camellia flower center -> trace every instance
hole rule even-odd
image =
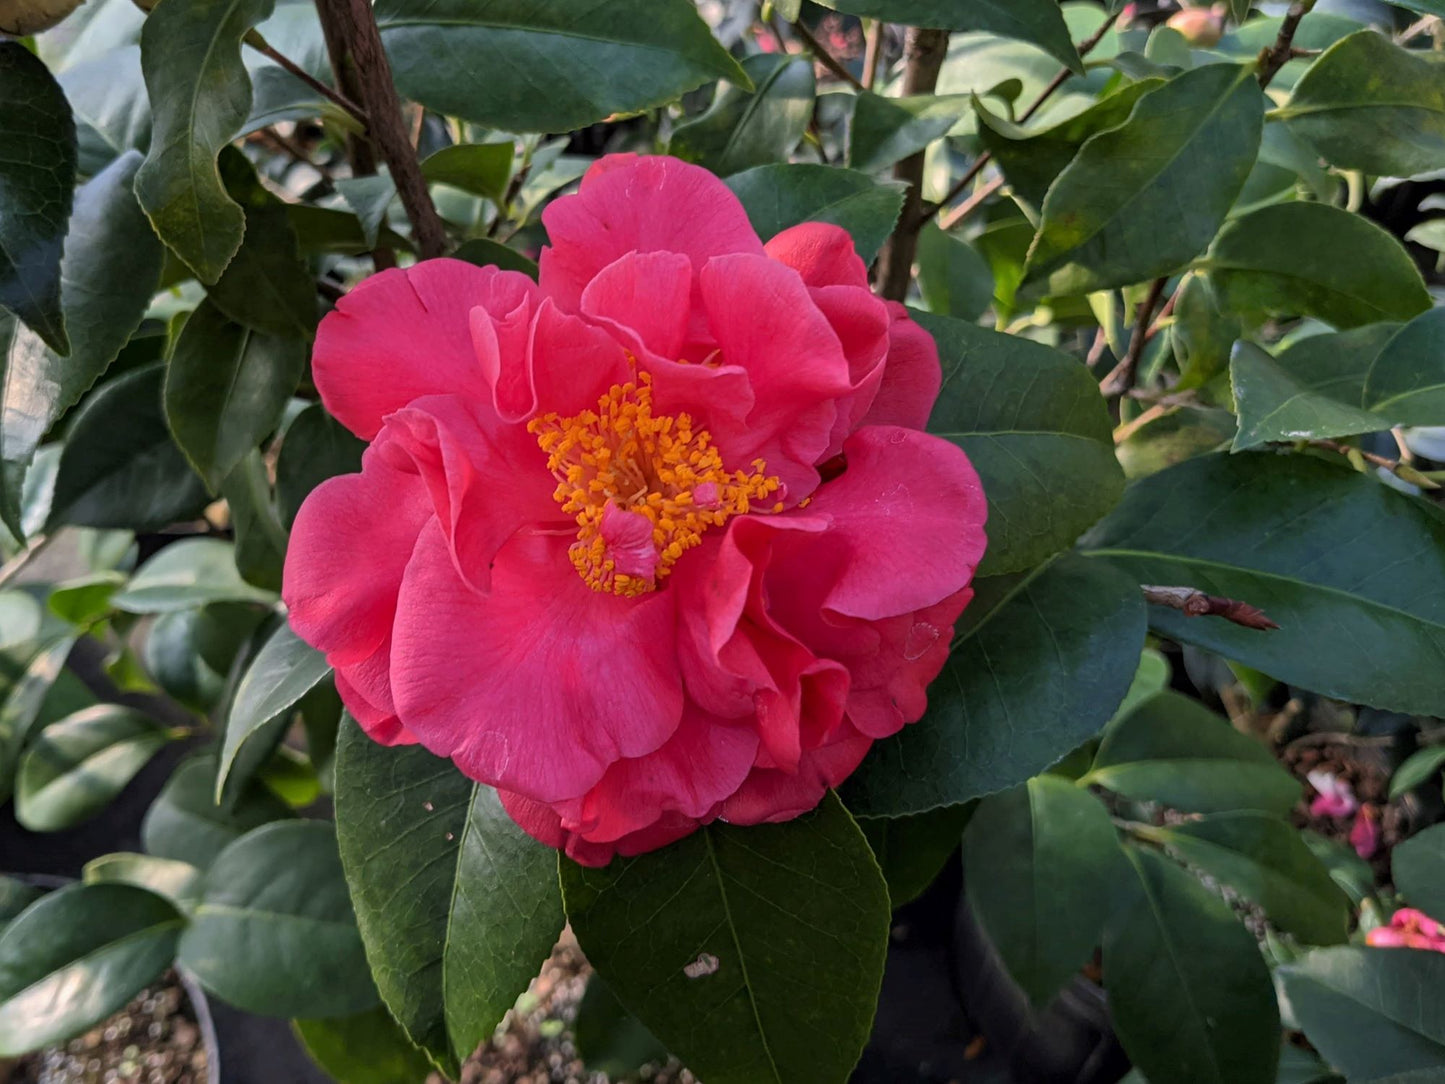
[[[533,419],[527,425],[548,457],[548,468],[559,481],[554,496],[565,512],[575,515],[579,530],[568,554],[582,579],[596,591],[631,597],[655,590],[684,552],[701,544],[703,533],[777,492],[780,479],[767,475],[764,460],[752,461],[753,472],[726,469],[708,431],[695,427],[690,414],[653,415],[651,375],[639,372],[636,382],[613,386],[598,401],[598,408],[564,418],[553,412]],[[781,511],[780,502],[768,510]]]

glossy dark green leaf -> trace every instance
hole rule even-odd
[[[200,655],[195,642],[196,624],[202,618],[199,610],[171,612],[160,616],[149,629],[143,647],[143,665],[152,678],[166,693],[192,709],[204,712],[211,707],[223,692],[224,677],[206,664]]]
[[[371,741],[352,720],[344,720],[337,751],[336,800],[341,849],[362,934],[378,989],[408,1035],[442,1065],[455,1068],[494,1028],[535,976],[564,926],[553,852],[527,837],[504,812],[494,790],[467,779],[449,761],[432,756],[420,746],[385,748]]]
[[[77,162],[75,124],[63,92],[43,63],[19,42],[0,41],[0,145],[6,148],[0,163],[0,185],[5,195],[0,207],[0,307],[11,311],[57,353],[66,354],[70,349],[61,303],[61,258],[72,202]]]
[[[44,895],[44,890],[25,881],[6,875],[0,875],[0,934],[4,931],[5,927],[30,905]]]
[[[829,794],[817,811],[787,823],[743,828],[715,823],[664,849],[591,870],[564,860],[561,875],[568,918],[589,960],[627,1008],[674,1053],[710,1084],[844,1084],[870,1032],[886,952],[890,911],[887,888],[861,832],[836,797]],[[799,885],[807,884],[806,904],[800,907]]]
[[[227,504],[235,537],[235,563],[243,580],[267,591],[279,592],[282,583],[288,535],[280,520],[272,495],[265,458],[260,449],[252,449],[221,483],[220,491]]]
[[[1445,1002],[1437,995],[1445,981],[1445,955],[1430,951],[1338,947],[1320,950],[1278,969],[1283,993],[1290,1014],[1324,1057],[1352,1080],[1365,1080],[1445,1065]]]
[[[331,668],[322,654],[298,638],[288,625],[282,624],[263,645],[242,678],[227,716],[225,735],[217,783],[218,797],[239,750],[267,723],[292,709],[303,696],[330,674]]]
[[[165,414],[178,444],[213,491],[249,451],[278,426],[286,404],[305,369],[306,345],[301,338],[279,338],[232,323],[212,302],[203,302],[186,322],[174,346],[165,381]]]
[[[201,895],[178,946],[179,961],[207,988],[235,1007],[267,1016],[342,1016],[364,1011],[377,1003],[341,866],[333,825],[318,821],[294,821],[264,825],[237,839],[218,854],[204,876]]]
[[[1135,579],[1066,554],[1039,571],[975,581],[976,596],[956,626],[954,650],[943,672],[929,689],[929,707],[923,718],[892,738],[878,742],[842,792],[850,808],[862,816],[897,816],[952,805],[1017,785],[1051,765],[1094,734],[1110,719],[1130,686],[1144,641],[1144,605]]]
[[[943,387],[927,429],[964,447],[981,478],[990,505],[986,530],[990,541],[979,572],[990,575],[1028,569],[1068,546],[1116,505],[1123,490],[1123,474],[1115,458],[1110,419],[1096,381],[1076,359],[1022,337],[1000,334],[962,321],[915,313],[915,318],[936,338],[943,368]]]
[[[1419,750],[1406,759],[1395,771],[1391,778],[1389,797],[1393,800],[1418,787],[1438,778],[1445,767],[1445,746],[1431,746]]]
[[[293,1025],[308,1053],[338,1084],[410,1084],[427,1079],[432,1068],[424,1054],[412,1045],[384,1006],[378,1006],[366,1012],[350,1016],[295,1020]]]
[[[1416,426],[1437,425],[1445,421],[1445,308],[1434,308],[1418,316],[1398,332],[1377,355],[1365,376],[1362,400],[1367,409],[1391,421],[1393,425]]]
[[[267,790],[253,787],[229,808],[223,808],[214,801],[216,762],[213,757],[193,757],[180,764],[147,813],[142,825],[142,842],[148,854],[179,860],[201,869],[208,868],[223,848],[255,827],[291,816],[288,808]]]
[[[198,538],[184,540],[167,546],[140,567],[125,590],[113,597],[112,601],[116,608],[133,613],[167,613],[224,601],[270,603],[275,597],[242,581],[235,567],[231,545],[219,539]]]
[[[636,1077],[646,1064],[666,1061],[667,1050],[636,1017],[630,1014],[599,975],[593,974],[588,980],[572,1029],[578,1052],[589,1072],[604,1073],[616,1078]]]
[[[1252,343],[1240,342],[1231,357],[1230,372],[1240,426],[1232,447],[1238,452],[1267,442],[1340,436],[1386,429],[1392,424],[1385,415],[1373,413],[1363,405],[1365,380],[1377,356],[1401,325],[1383,322],[1339,333],[1315,335],[1297,341],[1274,356]],[[1445,363],[1437,363],[1444,375]]]
[[[72,1037],[108,1018],[171,964],[183,920],[170,903],[148,892],[127,885],[72,885],[48,894],[11,922],[0,936],[0,1056],[13,1057]]]
[[[1138,583],[1186,585],[1258,606],[1281,628],[1263,633],[1222,621],[1204,621],[1161,607],[1151,607],[1150,624],[1166,636],[1208,649],[1289,683],[1340,699],[1394,710],[1432,714],[1445,707],[1445,669],[1437,664],[1445,647],[1445,523],[1426,506],[1344,466],[1309,457],[1250,453],[1197,458],[1134,483],[1119,508],[1084,539],[1081,545],[1128,572]],[[1371,524],[1370,546],[1340,545],[1364,524]],[[1369,667],[1358,664],[1369,644],[1389,649]]]
[[[276,465],[276,495],[283,522],[289,529],[303,500],[316,485],[333,475],[359,472],[364,444],[327,413],[320,403],[308,407],[287,427]]]
[[[1445,914],[1445,826],[1438,825],[1429,828],[1396,845],[1391,854],[1392,872],[1395,888],[1412,906],[1432,915]]]
[[[389,209],[397,196],[395,181],[391,177],[385,165],[381,165],[375,175],[344,178],[336,182],[337,191],[355,215],[365,239],[365,248],[376,247],[381,229],[386,223]]]
[[[1275,114],[1314,146],[1333,166],[1385,175],[1408,176],[1445,167],[1445,81],[1437,64],[1396,44],[1371,27],[1338,41],[1316,60],[1295,86],[1287,105]]]
[[[153,132],[147,157],[136,179],[136,194],[160,237],[205,283],[215,283],[240,247],[246,227],[243,211],[227,193],[217,163],[219,153],[237,135],[250,113],[252,94],[251,82],[241,58],[241,37],[272,12],[274,0],[163,0],[145,21],[141,37],[142,65],[153,114]]]
[[[931,313],[963,320],[976,320],[991,306],[994,295],[993,273],[986,259],[962,238],[946,233],[930,222],[920,232],[918,244],[918,282],[925,304]]]
[[[161,271],[162,248],[136,202],[132,187],[141,156],[133,151],[123,154],[77,192],[61,267],[61,299],[70,341],[70,355],[63,357],[42,345],[28,331],[11,328],[12,337],[0,361],[0,385],[5,421],[0,438],[0,511],[11,528],[19,528],[20,493],[14,484],[48,430],[111,364],[140,322]]]
[[[150,109],[141,68],[140,49],[137,44],[126,44],[60,70],[56,77],[72,109],[77,129],[78,171],[83,176],[95,176],[128,150],[144,152],[149,143],[151,127]]]
[[[514,145],[510,141],[501,143],[463,144],[446,147],[428,156],[421,164],[423,175],[429,182],[445,184],[501,204],[504,200],[514,158]]]
[[[52,690],[57,684],[75,639],[73,635],[59,635],[48,638],[39,645],[28,645],[6,659],[18,663],[14,683],[0,690],[0,802],[10,797],[23,746],[38,726],[53,719],[47,718],[46,703]]]
[[[1122,898],[1105,933],[1103,978],[1114,1027],[1132,1061],[1148,1078],[1179,1084],[1274,1084],[1280,1043],[1279,1016],[1269,971],[1252,935],[1239,923],[1226,903],[1189,874],[1154,852],[1131,846],[1126,849],[1134,874],[1122,883]]]
[[[1292,824],[1252,810],[1216,814],[1147,831],[1148,838],[1161,842],[1189,866],[1227,885],[1261,907],[1275,924],[1312,946],[1344,943],[1350,918],[1349,899],[1334,882],[1324,864],[1316,858]]]
[[[977,803],[965,803],[910,816],[887,818],[863,818],[859,823],[887,883],[892,907],[896,909],[922,894],[940,873],[948,859],[960,846],[966,825],[977,807]]]
[[[127,580],[126,574],[115,571],[105,571],[56,584],[46,602],[51,612],[72,625],[86,625],[99,620],[109,612],[109,599]]]
[[[743,59],[742,66],[754,87],[751,92],[729,82],[720,85],[711,107],[700,116],[675,128],[669,147],[670,153],[701,165],[724,177],[753,167],[786,160],[803,137],[813,113],[815,90],[812,60],[805,57],[762,53]]]
[[[200,898],[201,871],[185,862],[138,853],[119,852],[101,856],[87,863],[82,871],[85,884],[103,884],[116,883],[133,885],[169,900],[184,913]]]
[[[100,813],[170,739],[166,732],[145,715],[120,705],[98,704],[48,725],[30,745],[19,763],[15,786],[15,818],[29,831],[50,832],[72,827]]]
[[[1062,296],[1132,284],[1176,271],[1208,246],[1245,183],[1259,150],[1264,102],[1251,68],[1218,63],[1188,71],[1140,98],[1124,124],[1089,138],[1071,164],[1053,181],[1043,202],[1040,228],[1029,254],[1023,290]]]
[[[1084,142],[1093,136],[1120,126],[1126,121],[1141,96],[1164,85],[1163,78],[1150,78],[1127,84],[1076,115],[1042,130],[1025,128],[994,114],[977,95],[972,100],[979,119],[979,138],[985,148],[990,152],[1014,190],[1035,207],[1041,207],[1049,187],[1075,158]]]
[[[1167,691],[1154,696],[1108,727],[1084,782],[1096,784],[1135,800],[1157,801],[1183,811],[1211,813],[1254,809],[1283,816],[1300,797],[1301,785],[1282,768],[1262,743],[1233,729],[1228,722],[1189,697]]]
[[[504,0],[480,6],[467,0],[381,0],[375,11],[400,93],[436,111],[509,131],[565,132],[613,115],[657,107],[714,78],[746,82],[738,66],[711,34],[690,0],[612,0],[607,5],[581,8],[567,0]]]
[[[871,261],[896,222],[903,201],[903,186],[892,182],[879,183],[857,171],[811,164],[772,164],[744,171],[727,179],[728,186],[740,199],[754,228],[765,241],[788,227],[807,221],[829,222],[841,226],[853,236],[855,247],[865,262]]]
[[[64,525],[124,528],[146,531],[198,516],[208,502],[204,486],[191,470],[165,423],[161,400],[164,366],[150,363],[107,382],[76,410],[68,427],[47,522],[48,529]]]
[[[1108,812],[1095,796],[1065,780],[1042,774],[1024,785],[983,800],[964,835],[964,877],[968,901],[1015,979],[1036,1005],[1045,1006],[1086,961],[1100,941],[1105,922],[1115,902],[1116,884],[1127,874]]]
[[[1360,215],[1320,203],[1293,201],[1263,208],[1228,222],[1199,266],[1207,270],[1225,309],[1259,322],[1268,316],[1315,316],[1341,329],[1382,321],[1407,320],[1431,307],[1420,273],[1401,243],[1379,226]]]
[[[1067,26],[1054,0],[822,0],[824,6],[854,14],[879,18],[891,22],[961,31],[985,31],[1036,44],[1077,72],[1082,73],[1083,67]]]
[[[857,96],[850,130],[848,165],[865,173],[876,173],[921,150],[953,128],[969,112],[970,100],[966,95],[925,95],[903,98],[887,97],[870,92],[860,92]]]

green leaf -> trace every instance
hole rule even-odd
[[[292,821],[264,825],[237,839],[222,850],[204,876],[201,896],[180,939],[177,958],[208,989],[242,1011],[281,1016],[341,1016],[373,1008],[376,998],[343,874],[333,825],[318,821]]]
[[[259,442],[279,425],[287,402],[305,370],[307,350],[303,339],[279,338],[230,322],[211,301],[205,301],[188,318],[174,346],[165,381],[165,412],[176,441],[212,491]]]
[[[918,243],[918,282],[925,303],[931,313],[963,320],[976,320],[990,307],[994,298],[994,281],[992,269],[982,255],[963,239],[944,232],[930,221],[920,232]]]
[[[238,751],[264,725],[277,717],[290,712],[306,694],[332,672],[324,655],[298,638],[288,625],[282,624],[263,645],[241,680],[228,714],[216,790],[218,800]]]
[[[1390,420],[1393,425],[1414,426],[1437,425],[1445,420],[1445,308],[1434,308],[1413,319],[1388,342],[1374,360],[1365,377],[1362,398],[1367,409]]]
[[[86,884],[103,884],[114,883],[127,884],[144,889],[170,901],[184,913],[200,898],[201,871],[185,862],[142,854],[121,852],[101,856],[88,862],[83,869],[83,879]]]
[[[1411,905],[1431,915],[1445,914],[1445,826],[1435,825],[1396,845],[1391,854],[1392,871],[1395,888]]]
[[[1018,336],[1000,334],[960,321],[914,312],[914,317],[937,341],[944,374],[942,391],[926,428],[962,446],[979,472],[989,504],[987,527],[989,545],[979,571],[991,575],[1028,569],[1067,547],[1117,504],[1124,487],[1123,473],[1115,457],[1110,418],[1094,378],[1076,359]]]
[[[929,690],[929,707],[923,718],[897,735],[878,743],[842,791],[850,809],[863,816],[898,816],[956,804],[1022,783],[1066,755],[1104,726],[1122,700],[1136,671],[1144,638],[1144,607],[1136,580],[1069,554],[1026,574],[975,580],[976,596],[960,620],[950,661]]]
[[[76,639],[72,634],[50,638],[39,647],[20,654],[22,669],[13,685],[0,691],[3,704],[0,708],[0,802],[11,796],[15,771],[19,762],[23,746],[38,724],[52,720],[46,718],[46,702],[62,673],[62,668]]]
[[[243,209],[245,228],[243,241],[217,281],[207,291],[210,302],[230,319],[254,331],[278,339],[311,339],[318,320],[318,301],[315,279],[299,255],[299,241],[284,203],[263,186],[243,154],[231,146],[222,150],[219,167],[228,193]]]
[[[1300,797],[1301,785],[1282,768],[1263,744],[1233,729],[1228,722],[1194,700],[1167,690],[1149,699],[1107,729],[1090,770],[1081,782],[1098,785],[1135,800],[1160,802],[1182,811],[1211,813],[1253,809],[1284,816]]]
[[[44,895],[44,890],[12,877],[0,874],[0,934],[2,934],[9,923],[17,917],[31,904]]]
[[[428,182],[444,184],[490,200],[499,206],[504,203],[514,156],[514,144],[509,141],[500,143],[464,144],[445,147],[428,156],[421,164],[423,175]]]
[[[969,902],[1012,975],[1036,1005],[1044,1006],[1082,966],[1098,944],[1111,909],[1123,869],[1115,830],[1103,805],[1093,795],[1063,779],[1042,774],[1024,785],[983,800],[964,837],[965,886]]]
[[[218,539],[192,538],[169,544],[140,567],[125,590],[112,598],[115,608],[134,613],[167,613],[224,601],[267,603],[274,601],[274,596],[243,582],[236,569],[231,544]]]
[[[450,763],[417,746],[386,748],[371,741],[354,722],[343,722],[337,753],[336,800],[341,849],[363,938],[378,989],[409,1037],[455,1076],[456,1065],[486,1039],[536,975],[564,925],[553,852],[528,837],[505,813],[494,790],[466,778]]]
[[[207,284],[216,283],[241,245],[246,226],[243,210],[228,195],[216,161],[221,151],[239,132],[250,112],[252,99],[251,81],[241,59],[242,35],[271,14],[275,0],[162,0],[145,21],[141,36],[142,65],[153,114],[153,132],[147,157],[136,179],[136,192],[159,237]]]
[[[479,266],[496,266],[502,269],[518,271],[527,275],[535,281],[540,277],[537,263],[508,246],[487,238],[473,238],[463,243],[451,254],[452,258],[463,260]]]
[[[375,12],[400,93],[434,111],[508,131],[564,132],[600,121],[612,114],[636,112],[660,106],[715,78],[747,84],[739,66],[713,37],[690,0],[612,0],[607,5],[580,8],[569,0],[505,0],[480,6],[467,0],[380,0]]]
[[[69,828],[99,814],[168,741],[170,737],[148,717],[134,710],[113,704],[99,704],[80,711],[46,727],[28,749],[20,762],[15,785],[15,811],[17,822],[32,832],[51,832]]]
[[[182,861],[203,870],[209,867],[223,848],[255,827],[291,816],[288,807],[268,791],[253,787],[228,808],[223,808],[214,801],[216,763],[213,757],[195,757],[181,763],[148,811],[143,822],[141,836],[146,852],[152,855]]]
[[[1030,250],[1023,288],[1025,293],[1076,294],[1132,284],[1177,271],[1208,246],[1242,188],[1258,155],[1263,119],[1263,99],[1250,67],[1214,63],[1182,74],[1140,98],[1124,124],[1089,138],[1075,159],[1052,183],[1044,200],[1039,231]]]
[[[190,469],[165,424],[161,401],[164,366],[157,363],[130,370],[97,389],[72,416],[59,464],[45,529],[66,525],[152,530],[198,516],[208,502],[203,484]]]
[[[1172,325],[1169,331],[1171,348],[1179,363],[1181,373],[1178,388],[1193,389],[1203,387],[1228,368],[1233,347],[1242,330],[1239,321],[1233,314],[1222,311],[1209,279],[1199,274],[1191,273],[1184,279],[1179,291]]]
[[[700,116],[676,127],[669,146],[670,153],[724,176],[754,167],[786,160],[802,138],[812,116],[816,91],[811,58],[767,53],[744,58],[741,66],[755,88],[752,92],[730,83],[721,84],[710,108]]]
[[[606,1074],[615,1078],[635,1077],[645,1064],[664,1062],[667,1057],[667,1050],[644,1025],[628,1012],[600,976],[593,974],[589,979],[572,1029],[578,1052],[589,1072]]]
[[[875,17],[890,22],[960,31],[986,31],[1038,45],[1075,72],[1083,74],[1084,68],[1062,15],[1055,0],[820,0],[823,6],[857,15]]]
[[[828,795],[816,811],[785,824],[738,827],[715,823],[664,849],[591,870],[564,860],[561,871],[567,915],[587,957],[624,1004],[672,1051],[709,1084],[791,1084],[796,1081],[844,1084],[869,1035],[886,953],[890,915],[887,889],[860,830],[834,795]],[[807,885],[806,904],[800,907],[799,885]]]
[[[319,402],[304,409],[286,429],[276,466],[276,496],[283,523],[289,529],[303,500],[316,485],[332,476],[360,471],[361,455],[366,445],[327,413]]]
[[[152,678],[166,693],[192,709],[203,712],[208,710],[223,693],[224,676],[211,669],[200,656],[195,643],[195,628],[201,617],[201,610],[174,612],[160,616],[150,628],[143,646],[143,666]]]
[[[1238,923],[1227,904],[1184,871],[1154,852],[1130,846],[1125,850],[1134,869],[1104,938],[1104,979],[1114,1027],[1130,1059],[1149,1078],[1177,1084],[1274,1084],[1280,1041],[1279,1016],[1269,971],[1252,936]]]
[[[77,130],[78,171],[81,176],[95,176],[128,151],[144,152],[150,140],[151,118],[140,61],[140,47],[136,44],[125,44],[79,63],[69,65],[55,75],[73,112]]]
[[[1296,83],[1288,104],[1276,113],[1294,132],[1308,140],[1331,165],[1375,174],[1405,177],[1445,167],[1445,80],[1438,64],[1394,44],[1388,37],[1372,28],[1352,34],[1331,46]]]
[[[279,592],[282,583],[288,535],[273,501],[265,457],[260,449],[252,449],[221,483],[220,491],[227,504],[235,537],[235,563],[243,580],[265,590]]]
[[[976,802],[942,808],[911,816],[860,819],[858,823],[866,838],[888,886],[891,904],[895,910],[922,894],[936,878],[949,858],[960,846],[964,830],[976,808]]]
[[[1148,838],[1160,842],[1190,866],[1231,887],[1262,908],[1275,924],[1313,946],[1344,943],[1350,918],[1349,899],[1334,882],[1327,868],[1311,851],[1295,828],[1283,820],[1253,811],[1238,811],[1208,816],[1160,828],[1140,829]]]
[[[1240,426],[1232,447],[1237,452],[1269,442],[1341,436],[1390,428],[1391,422],[1384,416],[1372,413],[1362,405],[1366,377],[1380,351],[1401,326],[1383,322],[1340,333],[1313,335],[1292,344],[1273,357],[1255,344],[1241,341],[1231,357],[1230,372]]]
[[[382,227],[386,224],[389,208],[397,196],[396,185],[385,165],[379,165],[377,174],[366,176],[345,178],[336,182],[336,187],[346,204],[354,213],[364,235],[366,248],[376,247]]]
[[[68,1039],[107,1019],[171,964],[183,919],[168,902],[146,891],[125,885],[71,885],[53,892],[33,904],[0,933],[0,1057],[13,1057]]]
[[[1393,800],[1439,776],[1445,765],[1445,745],[1420,749],[1405,760],[1395,771],[1391,778],[1389,796]]]
[[[339,1084],[409,1084],[427,1079],[431,1069],[428,1059],[411,1044],[384,1006],[353,1016],[295,1020],[293,1026],[307,1051],[320,1067]]]
[[[1110,722],[1111,727],[1141,705],[1167,689],[1171,678],[1171,667],[1169,661],[1157,650],[1146,647],[1141,654],[1138,667],[1124,698]]]
[[[1278,972],[1287,1010],[1321,1054],[1349,1078],[1362,1080],[1445,1065],[1445,1005],[1437,994],[1445,982],[1445,955],[1429,951],[1339,947],[1314,951],[1301,960],[1281,967]]]
[[[0,307],[10,310],[58,354],[71,352],[61,302],[61,259],[75,183],[77,160],[75,127],[66,97],[43,63],[19,42],[0,41],[0,143],[6,150],[0,161],[0,187],[4,192],[4,202],[0,204]]]
[[[849,138],[848,164],[855,170],[875,174],[920,151],[949,132],[968,113],[970,98],[965,95],[927,95],[893,98],[865,91],[857,94]]]
[[[1363,216],[1320,203],[1295,201],[1266,207],[1228,222],[1199,266],[1207,271],[1224,308],[1259,322],[1268,316],[1315,316],[1341,329],[1382,321],[1406,320],[1430,308],[1430,299],[1416,265],[1398,240]]]
[[[116,571],[104,571],[56,584],[46,601],[50,611],[71,625],[86,625],[104,618],[110,610],[110,598],[126,581],[126,574]]]
[[[1119,508],[1084,539],[1082,546],[1122,568],[1140,583],[1185,585],[1259,607],[1282,628],[1263,633],[1220,620],[1195,619],[1162,607],[1151,608],[1151,625],[1166,636],[1210,650],[1291,684],[1343,700],[1412,713],[1435,714],[1445,703],[1445,524],[1428,506],[1344,467],[1307,456],[1248,454],[1196,458],[1133,484]],[[1323,543],[1353,536],[1363,523],[1374,526],[1369,547]],[[1359,652],[1368,644],[1389,644],[1388,656],[1361,667]]]
[[[77,192],[60,272],[61,303],[70,340],[70,353],[65,358],[40,344],[30,332],[11,327],[11,341],[0,362],[0,385],[5,421],[0,438],[0,508],[6,523],[19,534],[20,491],[17,483],[47,430],[73,405],[114,360],[142,319],[160,272],[163,250],[136,202],[131,186],[141,157],[133,151],[125,153]]]
[[[755,230],[766,240],[785,229],[805,221],[820,221],[836,224],[852,234],[856,248],[865,262],[870,262],[893,229],[903,202],[903,186],[895,182],[878,183],[858,171],[812,164],[775,164],[756,167],[728,178],[726,183],[741,201]]]
[[[1035,207],[1042,206],[1047,191],[1054,181],[1074,160],[1083,144],[1091,137],[1118,127],[1126,121],[1140,97],[1164,85],[1162,78],[1150,78],[1127,84],[1083,111],[1046,129],[1038,130],[1024,128],[991,112],[976,94],[971,99],[979,121],[979,140],[998,164],[1014,191]]]

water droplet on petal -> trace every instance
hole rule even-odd
[[[936,644],[941,634],[941,630],[936,626],[923,622],[916,622],[911,627],[905,639],[903,650],[903,655],[906,661],[915,661],[921,657]]]

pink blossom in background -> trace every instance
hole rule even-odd
[[[958,446],[922,432],[942,381],[935,343],[898,305],[875,299],[850,237],[836,226],[805,223],[762,243],[732,192],[706,171],[670,158],[611,155],[594,164],[578,191],[547,208],[539,284],[519,273],[439,259],[376,275],[349,293],[319,327],[312,372],[328,410],[369,445],[360,472],[323,482],[303,504],[291,538],[283,593],[296,633],[326,654],[349,712],[382,744],[418,742],[499,791],[507,810],[528,833],[590,865],[660,847],[719,817],[737,825],[789,819],[809,810],[856,768],[871,745],[921,717],[985,546],[985,503],[978,477]]]
[[[1359,808],[1359,804],[1349,783],[1328,772],[1321,770],[1314,770],[1307,773],[1307,780],[1317,793],[1310,806],[1310,814],[1317,817],[1324,816],[1343,818],[1350,816]]]
[[[1381,839],[1380,814],[1375,806],[1367,803],[1361,806],[1355,818],[1349,837],[1350,843],[1360,857],[1367,859],[1372,858],[1379,850]]]
[[[1411,908],[1401,908],[1394,913],[1389,924],[1370,930],[1366,936],[1366,943],[1372,947],[1389,948],[1410,948],[1445,952],[1445,933],[1438,922],[1418,910]]]

